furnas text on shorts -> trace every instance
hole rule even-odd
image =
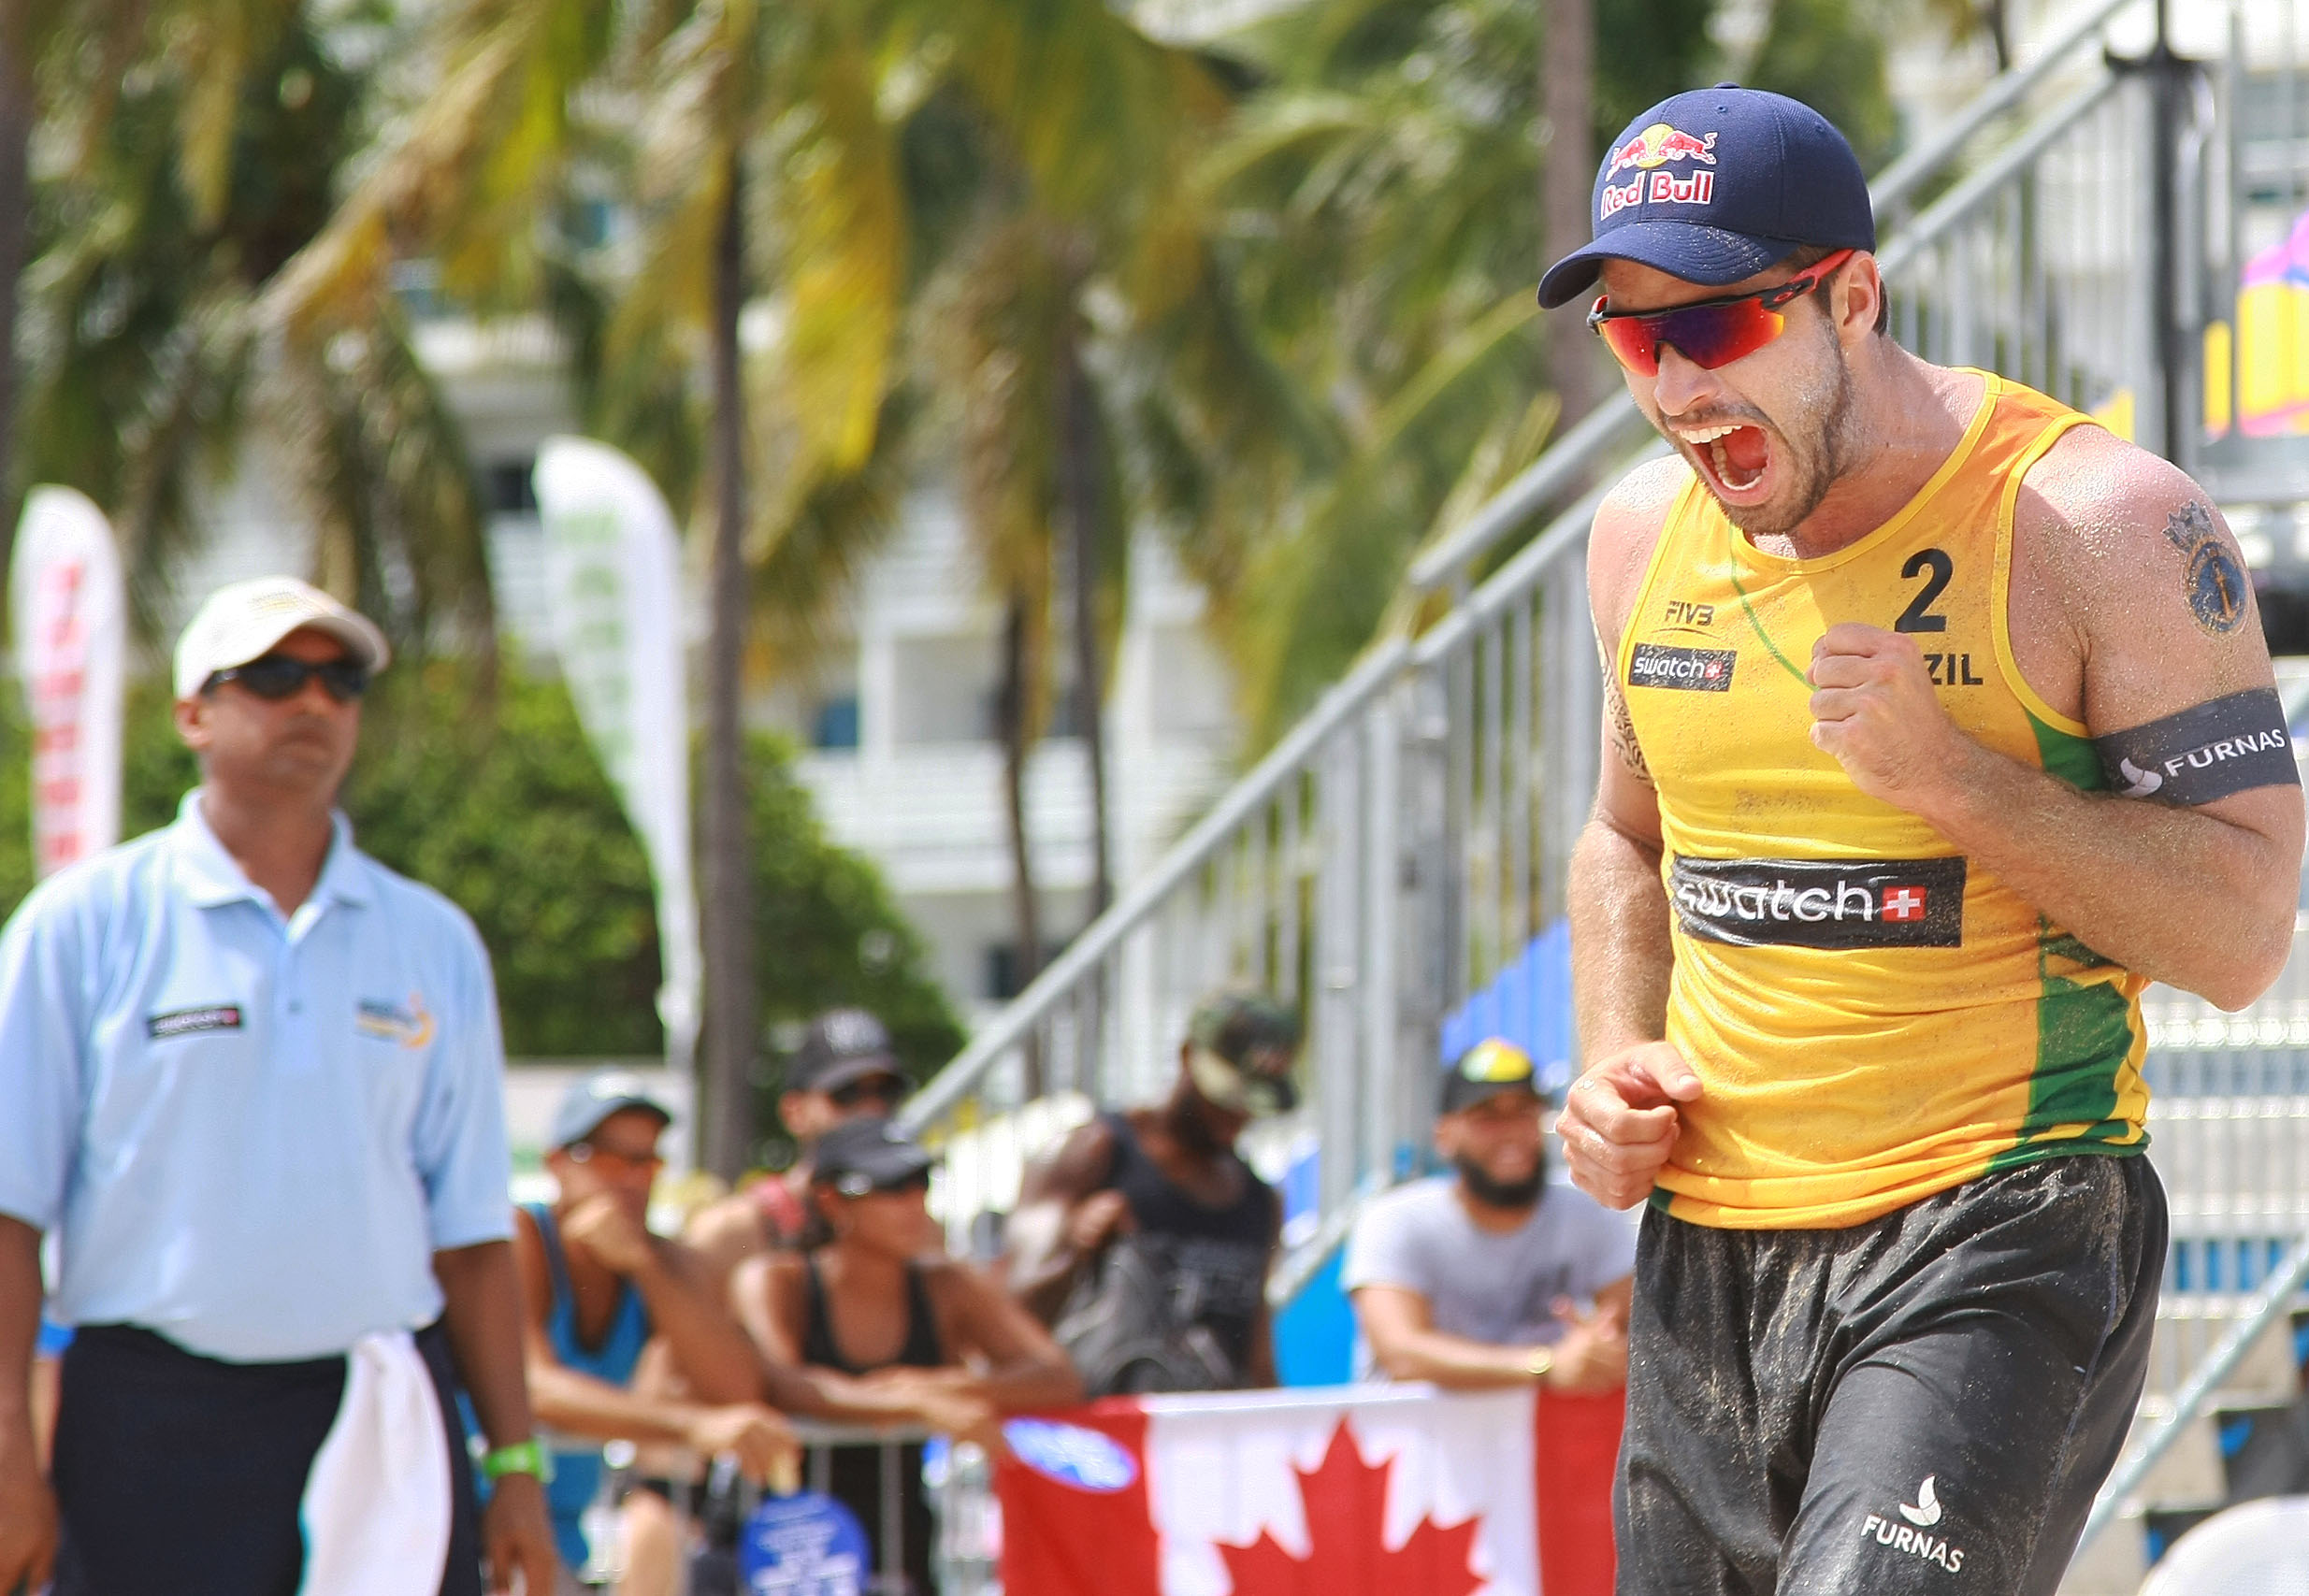
[[[1878,1544],[1936,1564],[1953,1574],[1960,1571],[1966,1555],[1965,1551],[1953,1546],[1945,1539],[1870,1513],[1865,1517],[1861,1532],[1863,1539],[1874,1539]]]

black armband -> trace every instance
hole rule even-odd
[[[2121,796],[2179,806],[2201,805],[2256,787],[2301,784],[2294,749],[2278,694],[2273,687],[2239,692],[2202,703],[2149,723],[2093,740],[2109,787]]]

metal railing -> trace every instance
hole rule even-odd
[[[857,1515],[874,1549],[873,1567],[859,1570],[859,1596],[907,1596],[909,1555],[906,1495],[917,1488],[931,1511],[933,1539],[927,1559],[939,1596],[992,1596],[999,1592],[1000,1523],[990,1460],[976,1443],[955,1441],[917,1425],[873,1427],[798,1419],[792,1425],[802,1450],[796,1486],[821,1494],[832,1494],[835,1451],[869,1451],[876,1460],[876,1500]],[[557,1458],[600,1458],[604,1482],[592,1510],[613,1513],[584,1568],[575,1572],[581,1589],[614,1589],[628,1573],[613,1514],[625,1488],[636,1478],[635,1449],[629,1442],[600,1444],[568,1435],[548,1435],[548,1446]],[[709,1485],[678,1472],[671,1483],[671,1506],[687,1522],[710,1517],[741,1523],[765,1493],[737,1476],[732,1458],[716,1460]],[[686,1544],[674,1588],[684,1592],[716,1582],[697,1574]],[[920,1478],[911,1486],[904,1476],[910,1462],[919,1467]],[[918,1463],[907,1454],[919,1445]]]
[[[1441,1023],[1564,911],[1568,857],[1594,793],[1599,740],[1597,656],[1585,596],[1584,552],[1600,477],[1625,464],[1647,429],[1624,395],[1579,425],[1411,568],[1413,586],[1459,585],[1540,513],[1553,521],[1418,638],[1386,637],[1163,859],[993,1020],[904,1111],[912,1127],[945,1146],[945,1213],[959,1245],[977,1212],[1008,1207],[1027,1143],[1021,1108],[1034,1096],[1112,1105],[1153,1097],[1168,1084],[1191,1004],[1219,983],[1257,984],[1299,1005],[1306,1023],[1307,1106],[1272,1143],[1320,1148],[1315,1246],[1353,1195],[1398,1177],[1423,1142]],[[2122,217],[2094,231],[2078,221],[2121,208],[2144,124],[2098,46],[2104,25],[2146,0],[2093,0],[2038,57],[1999,79],[1944,131],[1880,177],[1871,198],[1887,218],[1941,191],[1887,245],[1902,333],[1929,351],[2009,369],[2098,407],[2139,374],[2102,356],[2119,346],[2101,319],[2143,305],[2113,289],[2137,278],[2137,241]]]
[[[1628,464],[1647,432],[1632,401],[1615,395],[1409,568],[1412,590],[1450,592],[1453,603],[1421,636],[1385,638],[1150,873],[998,1017],[907,1111],[913,1125],[948,1146],[947,1218],[959,1241],[976,1211],[1008,1206],[1019,1159],[1089,1107],[1147,1099],[1166,1085],[1191,1004],[1222,980],[1262,985],[1299,1005],[1307,1022],[1308,1105],[1275,1142],[1319,1148],[1319,1204],[1276,1276],[1278,1299],[1310,1277],[1365,1197],[1399,1176],[1423,1135],[1441,1023],[1564,910],[1566,866],[1596,780],[1598,682],[1584,585],[1585,535],[1605,477]],[[2103,47],[2110,24],[2144,20],[2150,0],[2093,0],[2045,45],[1872,184],[1896,338],[1933,361],[1983,367],[2050,393],[2180,460],[2225,504],[2309,497],[2309,439],[2246,426],[2244,361],[2233,353],[2244,262],[2284,236],[2309,197],[2309,95],[2300,69],[2304,0],[2188,14],[2228,25],[2211,66],[2154,50],[2128,60]],[[2175,1242],[2140,1427],[2089,1519],[2086,1542],[2129,1514],[2158,1459],[2214,1403],[2309,1284],[2309,963],[2299,953],[2274,994],[2242,1017],[2158,993],[2151,1056],[2153,1154],[2171,1196]],[[1551,515],[1544,530],[1476,582],[1526,527]],[[1070,1109],[1022,1108],[1031,1082]]]

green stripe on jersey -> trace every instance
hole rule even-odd
[[[2071,976],[2111,962],[2040,916],[2037,1058],[2031,1078],[2030,1101],[2014,1145],[1993,1160],[1991,1168],[2004,1168],[2042,1156],[2054,1145],[2079,1149],[2129,1136],[2132,1128],[2116,1119],[2117,1076],[2134,1043],[2133,1009],[2125,993],[2111,981],[2079,982]],[[2050,726],[2031,712],[2028,716],[2043,769],[2083,791],[2100,790],[2106,784],[2091,741]],[[2053,1127],[2088,1126],[2079,1138],[2034,1146]]]

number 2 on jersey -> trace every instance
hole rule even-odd
[[[1900,577],[1911,580],[1926,572],[1926,582],[1896,622],[1894,630],[1904,633],[1946,631],[1947,619],[1929,611],[1953,578],[1953,561],[1948,554],[1938,548],[1926,548],[1912,555],[1901,568]]]

